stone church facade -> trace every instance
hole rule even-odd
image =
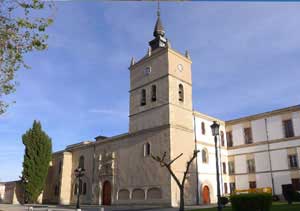
[[[172,164],[172,168],[178,177],[182,177],[187,161],[192,155],[194,150],[200,150],[198,157],[192,165],[186,185],[185,199],[187,204],[206,204],[216,202],[216,176],[214,143],[210,125],[217,120],[220,124],[219,148],[220,152],[221,191],[223,195],[229,194],[236,189],[243,189],[265,187],[273,187],[273,194],[282,195],[281,184],[292,184],[300,190],[300,171],[299,167],[300,147],[300,105],[229,121],[223,121],[193,110],[192,101],[192,76],[191,67],[192,61],[187,51],[184,55],[171,48],[169,41],[165,37],[165,33],[159,15],[154,30],[154,39],[149,42],[150,47],[146,55],[139,61],[132,60],[129,68],[130,72],[130,96],[129,129],[128,133],[112,137],[99,136],[95,140],[72,145],[62,151],[54,153],[43,197],[44,203],[74,204],[76,200],[77,181],[74,176],[74,171],[81,163],[85,170],[85,175],[80,183],[81,199],[82,203],[87,204],[153,204],[177,206],[179,201],[179,190],[168,172],[152,159],[151,154],[160,156],[166,152],[168,161],[183,153],[182,157]]]
[[[197,158],[191,167],[186,184],[185,196],[186,204],[207,204],[216,202],[216,175],[214,141],[211,132],[210,125],[215,121],[220,123],[219,149],[221,180],[221,195],[229,194],[236,189],[242,189],[266,187],[273,187],[273,194],[282,195],[281,184],[293,184],[295,188],[300,190],[300,171],[299,167],[300,147],[300,105],[281,109],[228,121],[221,120],[193,110],[192,99],[192,84],[191,59],[188,53],[182,54],[171,48],[170,42],[166,38],[159,14],[153,34],[155,38],[149,42],[150,47],[146,55],[138,61],[132,60],[129,68],[130,74],[130,96],[129,129],[128,133],[110,137],[98,136],[95,141],[88,141],[68,146],[64,150],[54,153],[42,199],[43,203],[68,204],[76,204],[76,192],[78,185],[81,193],[80,199],[83,204],[109,205],[128,204],[153,204],[171,206],[177,206],[179,201],[179,190],[168,172],[152,159],[151,154],[161,156],[166,152],[166,159],[170,160],[183,153],[182,157],[172,164],[172,168],[177,176],[181,178],[185,169],[186,163],[193,154],[194,150],[200,151]],[[79,165],[85,169],[85,174],[79,184],[75,177],[74,171]]]

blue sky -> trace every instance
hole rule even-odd
[[[16,93],[10,96],[8,100],[15,100],[16,104],[12,105],[6,114],[0,116],[0,181],[17,179],[21,172],[24,148],[21,139],[22,134],[31,126],[34,119],[41,120],[44,129],[52,138],[54,151],[61,150],[67,145],[85,140],[91,140],[98,135],[110,136],[126,132],[128,128],[128,106],[129,74],[128,67],[132,56],[138,59],[144,55],[151,39],[156,17],[156,3],[142,2],[132,2],[68,1],[56,3],[55,23],[49,28],[49,49],[44,52],[37,52],[26,55],[27,63],[32,66],[32,70],[19,70],[17,77],[19,84]],[[233,2],[179,2],[177,3],[161,3],[162,20],[168,37],[176,50],[183,52],[188,49],[193,61],[193,102],[196,110],[227,120],[292,105],[299,104],[300,76],[300,3],[272,3],[250,2],[241,3]]]

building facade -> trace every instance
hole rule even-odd
[[[87,141],[68,146],[64,150],[54,153],[50,166],[47,181],[42,197],[43,203],[75,204],[77,191],[80,191],[82,204],[116,205],[121,204],[153,204],[171,206],[177,206],[179,202],[179,189],[166,169],[161,167],[150,155],[161,156],[165,153],[167,160],[172,160],[181,153],[184,155],[171,165],[177,177],[182,178],[186,163],[193,154],[194,150],[199,150],[198,157],[192,164],[185,187],[185,198],[186,204],[207,204],[216,202],[216,174],[214,140],[211,131],[210,125],[215,121],[220,123],[219,149],[221,180],[221,195],[229,194],[236,189],[243,189],[265,187],[271,187],[276,195],[282,195],[281,184],[293,184],[295,188],[300,189],[300,171],[299,167],[300,147],[300,105],[228,121],[221,120],[193,110],[192,99],[192,84],[191,59],[188,53],[182,54],[171,48],[170,42],[166,38],[159,14],[157,20],[154,31],[154,39],[149,42],[149,48],[147,54],[138,61],[132,60],[129,68],[130,74],[130,93],[129,132],[118,136],[110,137],[99,136],[93,141]],[[75,177],[74,170],[79,166],[85,169],[85,174],[79,182]]]

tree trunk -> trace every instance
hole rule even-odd
[[[179,211],[184,211],[184,187],[180,187],[180,204]]]

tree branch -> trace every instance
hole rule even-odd
[[[198,153],[199,153],[199,150],[195,150],[191,159],[187,162],[186,171],[185,170],[184,174],[182,181],[182,184],[181,182],[182,186],[184,186],[184,185],[186,178],[187,175],[191,164],[195,158],[196,158]]]

